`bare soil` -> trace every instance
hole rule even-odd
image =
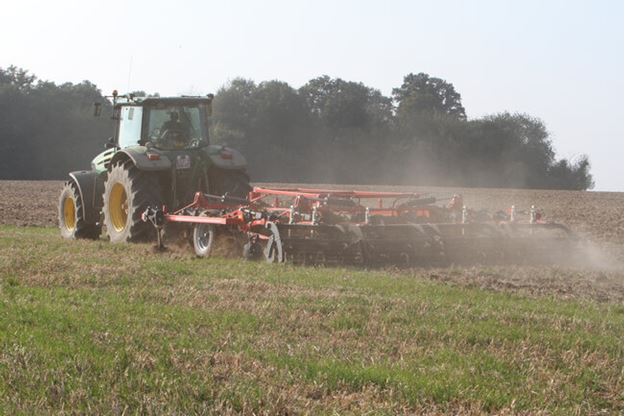
[[[60,181],[0,181],[0,224],[24,226],[57,226],[57,218],[58,200],[63,183]]]

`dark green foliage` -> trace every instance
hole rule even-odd
[[[424,73],[414,74],[410,73],[404,77],[404,81],[401,87],[393,89],[393,97],[398,105],[398,116],[401,118],[410,118],[417,114],[424,113],[432,115],[435,114],[445,114],[461,120],[466,119],[465,110],[461,103],[461,97],[452,84],[438,78],[432,77]]]
[[[393,89],[392,99],[361,83],[323,76],[313,79],[297,90],[284,82],[275,80],[258,83],[237,77],[216,93],[211,133],[213,142],[229,145],[242,151],[248,159],[252,180],[260,181],[330,183],[436,185],[538,188],[589,189],[593,184],[588,158],[582,155],[578,161],[556,160],[548,131],[541,120],[525,114],[500,113],[479,119],[467,120],[461,97],[452,84],[424,73],[406,75],[400,88]],[[106,110],[101,118],[92,118],[93,101],[105,102],[96,86],[87,81],[77,84],[66,83],[61,85],[37,80],[25,70],[11,67],[0,70],[0,179],[60,179],[70,170],[87,168],[89,160],[102,149],[102,145],[114,131]],[[146,96],[145,91],[134,91],[136,96]]]
[[[530,188],[537,188],[548,187],[548,176],[550,167],[554,159],[554,152],[552,148],[548,133],[542,121],[524,114],[501,113],[470,122],[463,148],[469,160],[478,160],[482,159],[492,168],[488,169],[483,168],[474,170],[483,176],[478,179],[486,185],[508,187],[515,186],[520,183]],[[491,178],[493,172],[498,176]],[[464,174],[470,174],[470,168]]]
[[[113,131],[113,123],[107,115],[111,112],[106,107],[100,118],[93,118],[93,104],[97,101],[108,106],[96,86],[87,81],[78,84],[66,83],[61,85],[39,80],[25,71],[14,67],[10,67],[5,70],[0,67],[0,179],[58,179],[66,177],[68,170],[88,169],[90,160],[103,149],[103,144]]]
[[[334,129],[349,128],[368,129],[378,127],[389,122],[393,115],[393,109],[391,99],[382,96],[379,91],[365,86],[361,83],[349,82],[338,78],[333,80],[326,75],[310,81],[299,89],[299,94],[304,97],[310,111],[325,127]]]
[[[213,140],[240,148],[248,158],[253,179],[261,181],[373,184],[377,183],[533,188],[590,189],[593,185],[587,157],[583,156],[579,162],[556,161],[548,131],[541,120],[525,114],[502,113],[467,121],[460,94],[446,81],[422,73],[407,75],[401,87],[393,90],[393,100],[362,84],[324,76],[313,79],[296,91],[285,83],[274,81],[257,84],[250,80],[236,79],[220,89],[215,98]]]
[[[296,173],[292,180],[306,180],[305,176],[297,174],[301,156],[311,144],[309,139],[310,119],[305,101],[294,89],[284,82],[276,81],[263,82],[257,85],[251,80],[235,79],[226,87],[221,88],[215,96],[211,137],[212,142],[225,144],[238,149],[247,156],[254,180],[269,180],[282,177],[285,172]]]
[[[565,189],[574,189],[579,190],[592,189],[594,185],[592,178],[589,172],[590,168],[590,163],[587,156],[583,156],[574,162],[570,162],[564,159],[560,160],[549,168],[549,173],[550,187],[556,189],[560,188]]]
[[[160,95],[161,94],[157,93],[150,94],[142,90],[136,90],[138,91],[133,91],[129,93],[128,94],[135,97],[160,97]]]

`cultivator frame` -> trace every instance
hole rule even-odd
[[[296,263],[315,264],[397,265],[402,266],[463,264],[470,263],[504,263],[530,261],[553,260],[555,244],[565,256],[570,245],[575,243],[576,238],[566,226],[543,221],[539,212],[532,205],[526,222],[520,221],[514,205],[502,219],[485,218],[464,206],[461,195],[454,195],[445,206],[434,205],[439,200],[416,193],[313,189],[307,188],[274,188],[254,187],[246,199],[197,193],[190,205],[170,214],[166,207],[150,207],[143,213],[143,220],[151,222],[157,228],[158,244],[162,247],[162,232],[167,223],[185,223],[193,226],[192,241],[197,255],[210,256],[219,235],[228,234],[242,242],[244,257],[248,259],[264,259],[269,262],[292,261]],[[366,205],[361,200],[373,201]]]

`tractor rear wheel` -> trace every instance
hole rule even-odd
[[[131,161],[116,163],[112,168],[105,183],[103,201],[104,222],[110,241],[114,243],[131,241],[135,242],[149,239],[154,234],[154,227],[149,223],[142,221],[141,214],[149,207],[162,207],[162,201],[160,185],[156,173],[141,171],[134,166]]]
[[[81,196],[77,186],[73,181],[67,181],[64,186],[59,197],[58,214],[59,227],[62,237],[69,239],[77,239],[81,238],[96,239],[100,236],[101,227],[95,224],[86,222],[83,210],[83,205]]]

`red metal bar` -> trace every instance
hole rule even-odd
[[[167,214],[164,219],[168,222],[198,223],[221,225],[239,225],[244,223],[240,218],[236,217],[215,217],[199,216],[185,215]]]
[[[379,192],[331,190],[307,188],[284,188],[274,189],[258,187],[254,187],[252,193],[253,194],[286,196],[310,198],[319,198],[327,196],[363,198],[394,198],[411,197],[415,198],[420,196],[420,194],[403,192]]]

